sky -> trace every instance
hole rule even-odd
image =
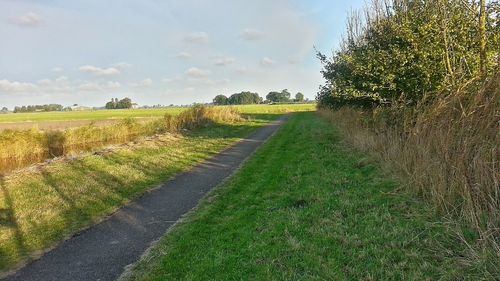
[[[55,103],[69,105],[102,106],[112,98],[128,97],[140,105],[191,104],[195,102],[209,102],[218,94],[230,95],[242,91],[258,92],[263,98],[269,92],[287,89],[293,94],[301,91],[306,98],[313,99],[323,80],[320,73],[321,65],[315,55],[314,48],[328,55],[337,47],[345,28],[345,20],[351,10],[361,8],[365,0],[133,0],[0,0],[0,107],[22,105]]]

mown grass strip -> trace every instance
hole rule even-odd
[[[254,115],[251,121],[241,121],[228,124],[219,123],[203,129],[194,130],[183,135],[167,135],[153,143],[118,151],[109,155],[93,155],[67,163],[58,163],[48,166],[41,172],[28,173],[0,180],[0,272],[10,269],[17,264],[27,260],[32,255],[51,247],[72,234],[98,221],[132,199],[177,174],[212,156],[228,146],[235,143],[280,115]]]
[[[404,193],[395,191],[395,184],[384,176],[373,162],[354,153],[341,142],[335,129],[313,113],[296,113],[267,144],[263,146],[241,170],[225,184],[214,192],[192,213],[181,223],[175,226],[123,279],[128,280],[377,280],[464,280],[494,279],[483,271],[487,264],[464,264],[461,257],[466,250],[453,237],[430,207]]]

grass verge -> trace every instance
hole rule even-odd
[[[153,142],[149,142],[107,155],[91,155],[68,163],[60,162],[48,166],[40,172],[26,173],[16,176],[0,178],[0,272],[9,270],[84,228],[97,222],[134,198],[179,173],[190,168],[250,134],[279,115],[254,115],[251,121],[236,121],[229,123],[220,122],[182,134],[167,134]],[[186,120],[192,118],[185,115]]]
[[[494,260],[485,259],[469,265],[463,257],[467,250],[426,203],[417,200],[409,194],[395,190],[397,186],[383,174],[374,162],[355,153],[340,141],[336,129],[313,113],[296,113],[267,144],[262,147],[242,169],[225,184],[210,194],[198,207],[156,244],[146,256],[132,268],[122,280],[205,280],[208,276],[213,280],[461,280],[494,280]]]

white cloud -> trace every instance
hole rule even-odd
[[[0,92],[5,92],[9,93],[18,92],[28,92],[35,91],[38,87],[34,84],[25,82],[11,81],[4,79],[0,81]]]
[[[260,61],[261,65],[267,66],[275,64],[275,61],[267,57],[265,57]]]
[[[120,63],[115,63],[117,64],[112,65],[112,67],[117,69],[120,70],[124,70],[133,66],[129,63],[125,62],[118,62]]]
[[[54,67],[50,70],[53,72],[62,72],[64,69],[61,67]]]
[[[101,87],[98,84],[90,82],[86,82],[79,85],[78,88],[81,91],[88,92],[92,92],[101,91]]]
[[[39,15],[33,12],[32,12],[27,13],[27,14],[9,19],[9,22],[16,25],[23,27],[38,27],[42,26],[45,22]]]
[[[61,76],[57,78],[54,80],[57,82],[64,82],[68,81],[68,77],[64,76]]]
[[[37,81],[39,88],[40,92],[44,93],[65,92],[71,92],[73,89],[74,85],[69,81],[68,77],[64,76],[61,76],[53,80],[49,79],[42,79]]]
[[[93,74],[97,76],[102,76],[115,75],[120,74],[120,71],[116,68],[112,67],[106,68],[102,68],[90,65],[84,65],[79,68],[80,71],[83,72]]]
[[[239,74],[245,74],[249,72],[248,68],[244,67],[239,67],[235,69],[235,72]]]
[[[150,78],[147,78],[143,80],[139,83],[141,86],[148,87],[152,86],[153,82],[154,81]]]
[[[151,78],[147,78],[135,83],[132,83],[129,85],[135,88],[147,88],[152,86],[153,84],[153,80]]]
[[[214,65],[219,66],[225,66],[235,62],[236,60],[234,58],[226,57],[219,57],[214,60]]]
[[[203,44],[208,42],[208,34],[205,32],[194,32],[189,34],[184,37],[184,41],[190,43],[199,44]]]
[[[165,78],[161,80],[162,82],[166,83],[170,83],[179,81],[183,78],[179,75],[178,75],[173,78]]]
[[[185,74],[188,76],[192,78],[203,78],[209,75],[210,75],[210,71],[197,68],[198,67],[192,67],[187,70],[186,70]]]
[[[113,81],[109,81],[106,83],[106,87],[109,89],[116,89],[121,88],[121,84],[119,82]]]
[[[258,40],[264,37],[264,33],[256,29],[251,28],[247,28],[240,32],[240,37],[245,40],[250,41]]]
[[[186,52],[180,52],[176,54],[175,57],[177,58],[184,59],[188,59],[192,57],[192,55],[190,53]]]
[[[52,84],[52,80],[50,79],[40,79],[42,80],[38,80],[37,83],[41,86],[45,86],[43,87],[50,86]]]

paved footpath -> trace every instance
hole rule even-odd
[[[155,241],[162,237],[169,228],[186,213],[198,204],[199,200],[209,191],[237,170],[250,155],[277,130],[287,117],[285,116],[265,127],[260,129],[250,137],[241,141],[212,158],[167,182],[159,188],[147,193],[121,209],[102,222],[86,230],[63,242],[57,247],[5,279],[10,281],[17,280],[29,281],[98,280],[114,280],[120,276],[126,266],[137,261],[144,252]]]

